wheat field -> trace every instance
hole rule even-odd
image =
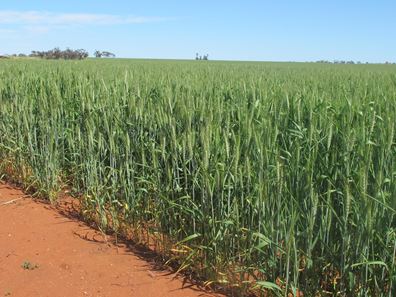
[[[392,296],[396,279],[396,65],[329,65],[309,63],[278,63],[130,60],[47,61],[20,59],[0,61],[0,176],[17,181],[53,202],[64,188],[81,200],[87,217],[96,220],[101,229],[125,235],[127,229],[132,239],[153,248],[169,263],[175,263],[180,270],[206,280],[206,285],[227,287],[238,294],[297,295],[300,290],[307,296]]]

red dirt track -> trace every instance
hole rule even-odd
[[[169,271],[157,270],[153,264],[143,259],[124,244],[118,244],[118,249],[112,242],[112,238],[108,237],[106,242],[102,234],[77,220],[64,215],[52,206],[32,199],[21,191],[7,184],[0,183],[0,296],[41,297],[70,297],[87,296],[108,297],[112,296],[121,297],[127,296],[140,297],[160,296],[169,297],[221,296],[207,293],[188,283],[183,283],[183,279],[175,278]],[[34,269],[30,270],[22,267],[24,262],[29,262]]]

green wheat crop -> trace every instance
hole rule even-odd
[[[300,290],[310,296],[394,296],[396,282],[396,67],[382,65],[320,65],[312,64],[113,60],[68,62],[62,61],[11,60],[0,62],[0,170],[51,199],[66,185],[99,217],[101,226],[110,226],[117,231],[122,223],[134,230],[134,236],[170,259],[177,261],[181,270],[188,270],[212,283],[235,289],[236,294],[244,294],[247,290],[259,292],[270,290],[277,296]]]

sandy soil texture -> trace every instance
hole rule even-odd
[[[110,236],[106,240],[102,234],[70,216],[60,209],[44,203],[36,201],[11,185],[0,183],[0,296],[61,297],[90,296],[105,297],[116,296],[151,297],[170,296],[174,297],[219,296],[206,292],[191,284],[185,282],[170,272],[156,269],[154,265],[135,250],[125,244],[119,244],[117,249]]]

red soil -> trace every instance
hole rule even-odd
[[[67,215],[58,208],[32,199],[19,190],[9,185],[0,183],[0,296],[28,296],[53,297],[62,296],[66,297],[85,296],[105,297],[112,296],[122,297],[126,296],[143,297],[156,296],[188,297],[203,296],[221,296],[204,292],[195,286],[185,282],[170,272],[156,269],[153,263],[144,259],[132,248],[124,244],[114,245],[112,237],[107,237],[107,243],[101,233],[91,228],[79,221]],[[30,263],[32,269],[25,269],[21,266],[26,262]]]

